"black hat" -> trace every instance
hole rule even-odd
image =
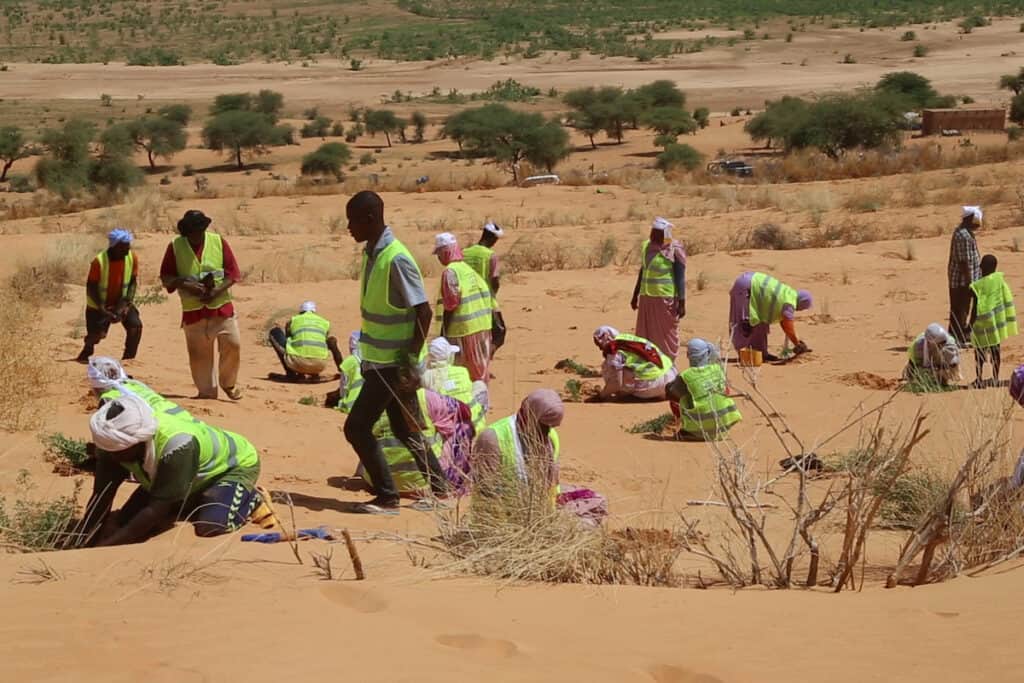
[[[182,218],[178,221],[177,228],[179,233],[183,233],[206,229],[213,220],[205,215],[201,210],[187,210]]]

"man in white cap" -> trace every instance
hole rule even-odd
[[[489,382],[489,365],[491,357],[492,299],[490,290],[482,278],[463,261],[463,257],[455,236],[450,233],[441,233],[436,236],[434,253],[445,268],[441,276],[441,285],[435,309],[435,323],[439,323],[438,335],[446,338],[461,349],[456,356],[455,363],[466,368],[473,381]]]
[[[501,227],[493,222],[489,221],[483,226],[482,234],[478,243],[463,250],[463,259],[484,281],[491,291],[493,308],[492,315],[492,354],[505,343],[507,329],[498,302],[497,295],[500,284],[500,264],[494,249],[498,240],[504,236],[504,232]]]
[[[125,327],[126,337],[122,359],[127,360],[135,358],[142,335],[142,324],[137,307],[133,303],[138,281],[138,261],[131,247],[134,238],[130,231],[120,228],[116,228],[108,234],[108,248],[100,252],[92,261],[86,283],[86,334],[83,347],[76,361],[87,363],[97,344],[106,337],[111,323],[120,323]]]
[[[328,357],[333,357],[336,367],[341,368],[342,356],[335,337],[330,336],[330,322],[317,314],[316,302],[306,301],[300,305],[299,313],[293,316],[283,329],[276,325],[268,332],[270,344],[275,351],[285,371],[285,376],[290,382],[316,378],[326,370]]]
[[[971,327],[970,322],[973,298],[971,284],[981,278],[980,255],[974,233],[982,224],[983,212],[979,206],[963,206],[962,211],[962,221],[953,233],[948,264],[949,296],[950,304],[949,331],[961,347],[965,347],[970,338]]]
[[[216,428],[192,418],[157,413],[142,399],[130,392],[100,406],[90,419],[90,428],[96,449],[97,463],[93,492],[87,507],[83,527],[95,545],[116,545],[143,541],[173,524],[178,517],[191,519],[199,536],[212,536],[235,530],[245,524],[262,501],[255,487],[261,470],[257,449],[240,435]],[[115,493],[130,473],[140,483],[116,516],[110,516]]]
[[[652,342],[674,362],[679,353],[679,321],[686,315],[685,296],[685,280],[686,254],[682,244],[672,238],[672,223],[663,218],[657,217],[652,224],[649,237],[641,246],[641,263],[631,302],[631,308],[637,312],[636,335]]]

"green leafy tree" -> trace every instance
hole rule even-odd
[[[162,118],[179,123],[183,126],[187,126],[191,119],[192,113],[192,109],[189,105],[181,104],[171,104],[158,109],[157,114]]]
[[[682,109],[671,106],[660,106],[646,111],[641,118],[642,124],[663,136],[677,136],[696,132],[698,128],[698,123],[689,113]]]
[[[810,105],[806,116],[790,133],[788,147],[798,149],[813,147],[820,150],[831,158],[837,159],[847,150],[857,148],[871,149],[899,145],[902,120],[898,100],[890,100],[870,94],[828,96]]]
[[[254,111],[227,110],[210,118],[202,132],[204,142],[208,148],[219,151],[227,151],[239,169],[244,169],[243,152],[254,154],[264,154],[268,146],[288,144],[291,127],[275,126],[266,114]]]
[[[334,142],[321,145],[317,150],[303,157],[301,165],[301,175],[317,176],[331,175],[340,180],[343,175],[343,168],[349,161],[351,157],[351,152],[348,146],[342,143]]]
[[[410,121],[414,129],[414,141],[421,144],[425,138],[425,133],[428,122],[426,115],[422,112],[416,111],[411,114]]]
[[[693,111],[692,116],[697,123],[700,129],[704,129],[708,127],[710,122],[710,110],[706,107],[699,107]]]
[[[886,74],[879,80],[875,87],[876,92],[882,93],[903,98],[907,103],[906,108],[920,109],[930,107],[955,106],[955,98],[940,96],[928,79],[914,72],[904,71]]]
[[[35,175],[40,186],[68,197],[89,184],[90,146],[96,134],[95,124],[79,119],[70,119],[63,127],[44,130],[40,137],[40,143],[47,156],[38,161],[35,168]]]
[[[169,160],[175,154],[185,149],[187,142],[187,137],[183,124],[176,120],[162,116],[147,116],[135,120],[127,126],[135,146],[146,152],[150,170],[156,170],[155,158],[158,157]]]
[[[744,129],[754,142],[765,141],[767,147],[772,147],[774,143],[781,142],[788,148],[793,130],[802,124],[808,113],[809,106],[807,102],[797,97],[785,96],[779,100],[768,102],[764,111],[756,115],[745,124]]]
[[[632,93],[645,109],[664,107],[672,107],[680,109],[685,108],[686,98],[685,93],[679,90],[674,82],[667,80],[658,80],[634,89]]]
[[[2,165],[0,169],[0,182],[6,181],[10,169],[16,161],[32,155],[35,150],[28,142],[20,128],[13,126],[0,127],[0,161]]]
[[[388,147],[392,146],[391,139],[391,135],[400,132],[404,127],[404,122],[396,116],[394,112],[390,110],[367,110],[364,115],[364,123],[366,131],[373,137],[377,133],[384,133]]]
[[[568,132],[564,128],[557,120],[550,120],[542,125],[528,129],[525,136],[526,146],[525,159],[534,166],[542,166],[551,174],[558,163],[570,154],[571,150]]]
[[[657,167],[663,171],[670,171],[682,168],[691,172],[703,164],[704,156],[690,145],[670,143],[666,146],[664,151],[657,158]]]
[[[1000,89],[1010,90],[1016,95],[1020,95],[1024,90],[1024,67],[1021,67],[1017,74],[1008,74],[1001,76],[998,84]]]
[[[1024,125],[1024,93],[1013,96],[1010,105],[1009,116],[1010,120],[1018,124]]]
[[[223,94],[216,96],[210,111],[210,115],[217,115],[229,111],[243,111],[259,113],[265,115],[272,124],[278,121],[284,102],[282,93],[264,89],[255,94],[249,93],[237,93]]]
[[[318,137],[323,138],[327,136],[330,131],[332,122],[330,118],[318,114],[315,118],[303,126],[300,132],[301,137],[306,138]]]

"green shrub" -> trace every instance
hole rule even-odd
[[[634,424],[625,430],[629,433],[634,434],[661,434],[675,422],[674,416],[670,413],[666,413],[650,420]]]
[[[332,122],[330,118],[318,115],[315,118],[301,128],[300,134],[302,138],[309,138],[318,137],[323,138],[327,136],[331,126]]]
[[[50,551],[77,545],[78,536],[71,525],[78,509],[78,499],[81,488],[81,480],[76,482],[74,492],[69,496],[62,496],[51,499],[38,499],[32,494],[36,487],[27,471],[23,469],[17,477],[13,497],[10,503],[6,497],[0,497],[0,538],[8,549],[24,552]]]
[[[317,150],[303,157],[301,165],[301,171],[302,175],[318,176],[331,175],[339,179],[342,177],[344,167],[351,157],[351,152],[347,145],[337,142],[322,144]]]
[[[693,171],[702,165],[704,160],[704,156],[694,148],[689,145],[672,143],[666,146],[664,151],[657,156],[657,167],[663,171],[667,171],[682,168],[689,171]]]
[[[91,459],[87,452],[86,441],[69,437],[59,432],[39,434],[39,439],[44,447],[44,460],[54,465],[55,471],[68,474],[83,470],[87,463]]]
[[[371,165],[377,162],[373,154],[368,152],[360,156],[358,161],[359,165],[364,166]]]
[[[128,54],[127,63],[130,66],[173,66],[185,64],[180,54],[173,51],[158,47],[150,47],[152,48],[140,49],[135,50]]]
[[[913,51],[913,56],[916,58],[922,58],[928,55],[929,49],[925,45],[921,44],[916,44]]]

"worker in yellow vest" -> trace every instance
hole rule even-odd
[[[446,495],[448,488],[441,466],[424,439],[425,422],[417,397],[424,341],[430,326],[432,314],[420,271],[413,256],[385,223],[383,200],[371,190],[354,194],[346,206],[348,230],[357,243],[365,243],[360,280],[360,297],[362,324],[359,340],[363,384],[344,425],[344,433],[373,482],[374,499],[353,508],[354,512],[373,514],[396,514],[401,500],[378,440],[373,433],[373,428],[380,416],[386,411],[393,431],[413,455],[420,472],[428,479],[432,493],[438,496]]]
[[[648,239],[641,246],[641,263],[631,302],[631,308],[637,312],[636,335],[652,342],[674,362],[678,354],[679,346],[678,323],[686,314],[686,298],[685,283],[686,253],[681,243],[672,238],[673,223],[659,217],[653,221]]]
[[[810,309],[813,302],[811,292],[792,288],[770,275],[758,272],[746,272],[736,279],[730,293],[730,309],[729,320],[733,347],[738,351],[747,348],[761,351],[765,360],[771,361],[778,360],[778,356],[768,352],[768,337],[771,325],[779,322],[788,340],[794,344],[793,352],[798,355],[810,351],[806,344],[797,337],[795,323],[795,312]]]
[[[498,303],[498,293],[500,286],[500,262],[494,249],[499,239],[504,237],[504,230],[494,222],[488,221],[483,227],[482,234],[477,244],[470,246],[463,250],[463,260],[468,265],[483,279],[491,291],[493,303],[492,320],[492,357],[497,349],[504,345],[507,331],[504,319]]]
[[[441,283],[435,310],[435,326],[439,336],[444,337],[460,348],[454,363],[467,369],[473,381],[489,382],[489,365],[491,360],[492,300],[490,289],[483,279],[465,263],[456,238],[450,232],[436,235],[434,253],[445,268],[441,276]]]
[[[453,398],[469,408],[476,433],[480,433],[485,427],[487,398],[480,399],[478,386],[471,380],[467,369],[453,364],[454,357],[460,351],[459,347],[452,345],[443,336],[430,341],[426,367],[421,378],[422,386],[439,394]],[[486,393],[486,385],[479,383],[480,387]]]
[[[306,301],[301,304],[298,314],[292,317],[283,329],[276,325],[270,329],[268,335],[270,344],[277,354],[284,370],[286,379],[292,381],[317,378],[324,372],[328,365],[328,359],[333,358],[334,365],[340,369],[343,359],[335,337],[330,335],[330,322],[317,314],[317,307],[315,301]]]
[[[629,397],[641,399],[664,399],[665,389],[678,375],[672,360],[650,341],[634,335],[624,334],[609,326],[600,326],[593,334],[593,341],[603,354],[602,374],[604,383],[599,395],[600,400],[621,399]]]
[[[182,307],[182,321],[193,380],[198,391],[198,398],[217,399],[219,385],[231,400],[239,400],[243,394],[237,384],[240,355],[240,334],[230,289],[241,277],[241,271],[227,242],[222,236],[207,230],[212,220],[198,210],[188,210],[177,224],[179,235],[168,245],[161,267],[161,280],[169,293],[178,292]],[[218,357],[214,358],[215,343]]]
[[[328,407],[332,407],[346,414],[350,413],[361,390],[364,383],[361,368],[361,360],[359,356],[359,330],[351,333],[349,340],[350,355],[344,358],[339,368],[340,372],[338,389],[328,393],[326,403]]]
[[[518,512],[525,501],[535,498],[532,493],[543,492],[553,510],[559,491],[559,470],[560,442],[557,427],[561,425],[564,415],[564,406],[557,393],[549,389],[536,389],[525,398],[516,414],[494,422],[478,436],[473,448],[471,462],[474,499],[494,499],[511,514]]]
[[[722,439],[731,427],[740,421],[742,417],[733,399],[728,396],[726,378],[717,347],[703,339],[695,338],[687,343],[687,354],[690,367],[682,372],[666,389],[666,395],[674,415],[682,421],[678,435],[680,439],[690,441],[714,441]]]
[[[255,487],[261,470],[257,449],[242,436],[210,426],[193,418],[155,412],[141,397],[129,392],[103,404],[90,419],[90,427],[97,454],[97,465],[93,493],[87,506],[83,526],[97,545],[113,545],[140,542],[170,526],[177,518],[190,519],[199,536],[212,536],[235,530],[245,524],[262,501]],[[109,515],[116,492],[130,473],[140,484],[115,517]]]
[[[994,255],[988,254],[981,258],[980,266],[982,278],[971,282],[970,287],[974,300],[970,322],[972,343],[975,347],[976,367],[977,376],[975,382],[976,387],[983,386],[983,370],[986,357],[990,357],[993,367],[992,384],[998,384],[1001,364],[1001,343],[1018,332],[1018,326],[1015,306],[1011,290],[1005,280],[1003,273],[997,272],[998,262]]]
[[[76,361],[86,363],[100,341],[105,338],[112,323],[118,322],[123,325],[126,335],[122,360],[135,359],[142,335],[142,323],[134,299],[138,282],[138,260],[132,249],[133,236],[130,231],[117,227],[108,234],[108,248],[98,253],[92,262],[86,282],[86,334],[83,347]]]

